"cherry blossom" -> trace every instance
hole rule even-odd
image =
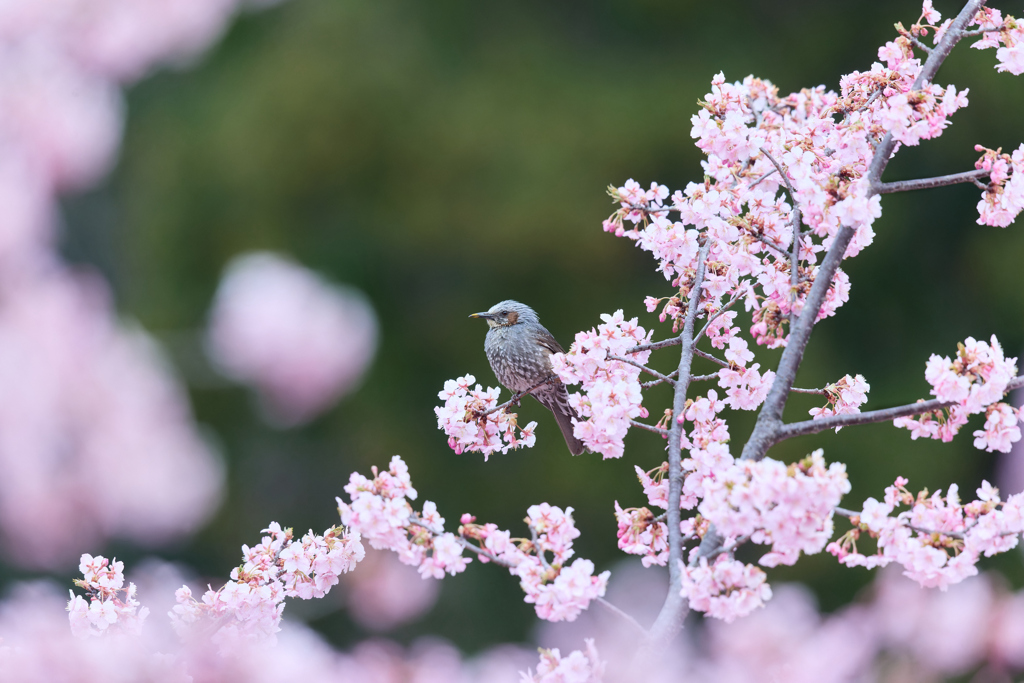
[[[617,458],[623,455],[623,440],[633,418],[648,416],[641,403],[640,368],[610,357],[625,357],[636,363],[645,364],[651,351],[632,352],[634,348],[649,341],[650,334],[637,324],[637,319],[625,320],[621,309],[612,315],[602,314],[603,323],[589,332],[579,332],[567,353],[552,355],[552,367],[561,380],[569,385],[580,384],[585,393],[570,394],[570,403],[583,419],[575,423],[574,434],[593,452],[601,453],[604,458]]]
[[[729,623],[764,605],[772,596],[771,587],[767,584],[765,572],[757,568],[721,555],[709,564],[707,558],[701,558],[695,566],[682,566],[682,596],[688,599],[691,608]]]
[[[292,529],[283,529],[275,521],[262,531],[267,535],[254,547],[243,545],[243,564],[231,571],[230,580],[217,590],[208,589],[199,601],[194,598],[191,589],[184,585],[175,594],[177,603],[170,614],[174,628],[183,635],[206,624],[215,624],[214,641],[226,649],[236,640],[257,640],[273,638],[279,630],[286,596],[307,599],[323,597],[338,581],[339,575],[352,571],[365,554],[359,532],[333,526],[321,536],[309,532],[300,539],[294,539]]]
[[[149,612],[136,598],[136,587],[133,582],[124,588],[124,563],[101,556],[82,554],[79,569],[84,578],[75,580],[75,585],[85,590],[90,600],[72,592],[67,608],[69,615],[72,633],[77,637],[86,638],[112,632],[130,635],[138,635]]]
[[[835,462],[826,468],[821,448],[797,464],[788,466],[769,457],[757,462],[740,461],[703,479],[704,497],[698,509],[703,516],[715,524],[721,534],[732,538],[748,537],[752,542],[771,545],[771,550],[758,561],[764,566],[793,565],[801,553],[812,554],[820,552],[831,538],[833,529],[833,510],[850,487],[844,464]]]
[[[813,408],[809,412],[814,420],[835,415],[859,413],[861,405],[867,401],[867,392],[871,389],[861,374],[854,377],[846,374],[842,379],[835,383],[826,386],[824,390],[829,404],[822,408]],[[836,428],[837,432],[842,428]]]
[[[867,498],[861,512],[852,514],[851,521],[857,526],[838,541],[830,544],[827,550],[847,566],[878,567],[894,562],[904,567],[904,574],[926,587],[946,588],[978,573],[976,565],[982,555],[987,557],[1016,547],[1024,527],[1024,494],[1016,494],[1002,501],[997,490],[985,481],[977,491],[978,499],[965,505],[961,503],[957,485],[951,485],[943,497],[940,490],[929,496],[926,489],[915,496],[906,489],[907,481],[900,476],[894,485],[886,488],[884,501]],[[877,540],[878,552],[871,556],[858,552],[856,543],[864,532]],[[908,506],[908,510],[892,515],[899,506]]]
[[[472,374],[446,382],[438,397],[446,402],[444,406],[434,407],[439,426],[449,437],[448,444],[457,454],[466,451],[483,453],[485,462],[493,452],[507,453],[511,449],[534,446],[536,440],[535,431],[537,424],[534,420],[524,427],[519,427],[517,414],[498,407],[499,389],[489,387],[484,391],[479,384],[471,388],[476,379]]]
[[[572,541],[580,535],[572,517],[572,507],[563,509],[546,503],[528,507],[526,521],[531,533],[531,539],[516,539],[492,523],[478,524],[471,514],[462,515],[457,534],[444,531],[444,518],[439,515],[434,503],[425,501],[421,513],[416,513],[409,502],[418,497],[401,456],[393,456],[388,471],[373,470],[373,480],[354,472],[345,488],[351,500],[350,504],[338,499],[339,512],[343,523],[362,535],[374,548],[395,551],[403,563],[417,566],[423,578],[442,579],[445,573],[453,575],[463,572],[471,560],[462,554],[466,549],[475,552],[482,563],[492,562],[504,566],[520,579],[526,602],[534,605],[538,617],[551,621],[572,620],[593,601],[604,594],[610,575],[608,570],[596,575],[592,561],[579,558],[569,563],[574,553]]]
[[[573,650],[569,655],[562,657],[558,648],[540,649],[540,660],[535,673],[528,669],[522,676],[522,683],[600,683],[603,679],[605,664],[600,658],[593,639],[585,639],[586,651]]]

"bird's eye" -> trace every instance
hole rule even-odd
[[[500,315],[505,316],[506,316],[510,313],[508,312],[510,311],[505,310],[501,311]]]

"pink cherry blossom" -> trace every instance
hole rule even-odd
[[[854,377],[847,375],[836,383],[827,385],[825,389],[828,405],[823,408],[814,408],[809,411],[813,419],[817,419],[842,414],[851,414],[860,412],[860,406],[867,401],[867,392],[871,389],[861,374]],[[842,428],[838,426],[837,432]]]
[[[640,368],[608,357],[613,356],[625,357],[643,365],[648,359],[651,351],[630,352],[636,347],[649,341],[651,335],[637,324],[636,318],[626,321],[621,310],[612,315],[602,314],[603,323],[589,332],[579,332],[567,353],[552,355],[552,368],[567,385],[580,384],[584,393],[570,394],[570,402],[582,418],[575,423],[574,433],[591,451],[602,454],[604,458],[617,458],[623,455],[623,440],[633,419],[648,416],[641,403]]]
[[[439,428],[449,435],[448,445],[457,453],[466,451],[483,453],[485,462],[493,452],[506,453],[510,450],[525,447],[532,447],[536,441],[535,431],[537,423],[532,421],[524,427],[519,427],[516,413],[510,413],[503,409],[496,411],[500,389],[489,387],[484,391],[479,384],[471,388],[476,379],[472,374],[446,382],[438,397],[445,401],[444,406],[434,408]]]
[[[929,497],[926,490],[915,496],[906,489],[906,480],[900,477],[893,486],[887,488],[884,504],[870,497],[865,503],[862,512],[854,518],[858,526],[826,549],[847,566],[864,566],[871,568],[894,562],[903,566],[904,574],[926,587],[946,588],[978,573],[976,565],[981,556],[990,556],[1016,547],[1024,527],[1022,508],[1024,494],[1018,494],[1002,501],[997,490],[985,481],[977,491],[978,499],[965,505],[961,503],[957,486],[952,484],[944,497],[939,490]],[[865,555],[857,550],[856,543],[863,531],[876,539],[878,550],[874,555]],[[908,510],[892,516],[899,506],[909,506]]]
[[[585,639],[586,651],[573,650],[569,655],[562,657],[558,648],[540,649],[540,660],[535,673],[528,669],[522,676],[521,683],[602,683],[606,663],[600,659],[593,639]]]
[[[339,575],[352,571],[365,555],[359,532],[333,526],[320,536],[310,532],[300,539],[294,539],[292,529],[283,529],[275,522],[262,531],[267,535],[254,547],[243,545],[243,564],[232,570],[229,581],[217,590],[208,589],[198,602],[186,585],[175,593],[177,603],[170,614],[174,628],[181,635],[212,630],[208,635],[223,650],[230,650],[240,640],[272,640],[279,630],[286,596],[307,599],[323,597],[338,581]]]
[[[682,596],[688,600],[690,608],[729,623],[763,606],[772,596],[771,587],[767,584],[765,572],[757,568],[721,555],[710,564],[706,558],[701,558],[697,564],[692,566],[682,565]]]
[[[771,551],[759,559],[762,566],[793,565],[801,553],[815,554],[821,551],[831,538],[833,529],[833,510],[850,487],[844,464],[834,462],[827,468],[820,449],[792,467],[769,458],[757,462],[740,461],[704,479],[704,498],[698,508],[702,516],[715,524],[720,534],[735,538],[745,537],[756,543],[771,545]]]
[[[129,635],[138,635],[149,612],[136,598],[136,587],[133,582],[124,588],[124,563],[115,560],[111,561],[102,556],[82,554],[79,568],[84,578],[75,580],[75,585],[85,590],[89,597],[89,601],[72,591],[67,607],[72,633],[79,638],[102,635],[111,632]]]
[[[975,437],[974,446],[979,449],[984,449],[989,452],[998,451],[1005,453],[1009,453],[1013,444],[1021,439],[1021,433],[1018,423],[1021,419],[1019,411],[1004,403],[996,403],[989,407],[984,429],[972,432]]]

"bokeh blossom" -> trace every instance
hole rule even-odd
[[[378,331],[377,317],[365,296],[356,290],[327,282],[323,277],[282,256],[264,251],[237,256],[227,267],[212,304],[207,334],[207,349],[218,368],[236,380],[252,385],[258,392],[267,416],[279,425],[292,426],[308,422],[358,386],[375,354]]]

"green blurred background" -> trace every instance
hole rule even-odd
[[[385,464],[396,452],[408,461],[415,486],[453,523],[463,511],[521,533],[526,506],[543,501],[576,509],[579,554],[608,569],[618,559],[612,503],[644,504],[632,467],[652,468],[663,459],[662,442],[648,432],[629,435],[625,459],[569,456],[550,416],[534,401],[523,406],[523,417],[540,421],[538,447],[482,461],[480,455],[450,452],[432,412],[444,380],[472,372],[483,384],[496,384],[483,352],[484,325],[465,316],[507,297],[528,302],[563,345],[619,307],[649,327],[658,321],[643,308],[643,297],[669,291],[648,255],[600,230],[611,208],[605,187],[633,178],[679,189],[702,176],[688,121],[718,70],[731,82],[752,73],[775,82],[784,93],[821,84],[836,89],[841,73],[868,68],[897,21],[914,22],[921,2],[597,1],[295,0],[239,20],[217,47],[189,69],[156,74],[129,91],[127,129],[120,164],[102,187],[65,201],[65,255],[101,269],[115,289],[119,310],[165,340],[190,385],[195,411],[220,444],[229,466],[228,498],[206,529],[189,542],[163,554],[217,580],[238,563],[241,543],[254,543],[267,522],[321,530],[336,521],[335,500],[351,471]],[[846,266],[852,280],[851,301],[816,330],[797,384],[817,386],[861,372],[872,386],[868,408],[907,402],[928,394],[922,371],[929,353],[952,354],[959,339],[997,334],[1011,356],[1024,347],[1024,290],[1020,285],[1022,231],[975,226],[978,189],[968,185],[885,198],[875,244]],[[252,248],[281,250],[334,279],[367,291],[382,320],[382,345],[364,387],[307,428],[279,432],[262,423],[247,392],[211,382],[194,343],[225,262]],[[822,445],[828,460],[846,461],[853,485],[846,507],[855,507],[903,473],[915,488],[957,482],[968,492],[992,472],[996,458],[971,447],[972,423],[953,444],[911,442],[908,432],[881,425],[799,439],[773,449],[770,456],[791,461]],[[887,181],[972,169],[975,143],[1015,148],[1024,137],[1022,82],[994,71],[994,54],[960,47],[942,68],[938,81],[970,88],[970,105],[941,139],[901,153],[886,172]],[[403,643],[427,632],[449,638],[466,651],[527,638],[535,617],[516,582],[502,570],[476,566],[445,581],[437,608],[391,635]],[[827,554],[769,572],[770,581],[807,581],[829,611],[849,601],[871,578],[865,570],[842,570]],[[347,646],[366,636],[341,610],[316,616],[312,623],[338,645]],[[1018,586],[1024,584],[1019,554],[991,560]],[[730,422],[735,451],[739,451],[753,417],[745,414]],[[814,399],[795,397],[786,417],[803,420]],[[645,399],[654,415],[668,404],[665,390]],[[133,547],[107,548],[129,563],[143,555]],[[672,368],[679,359],[671,349],[656,364]],[[778,353],[761,351],[758,360],[773,367]],[[952,14],[959,4],[939,1],[938,10]]]

